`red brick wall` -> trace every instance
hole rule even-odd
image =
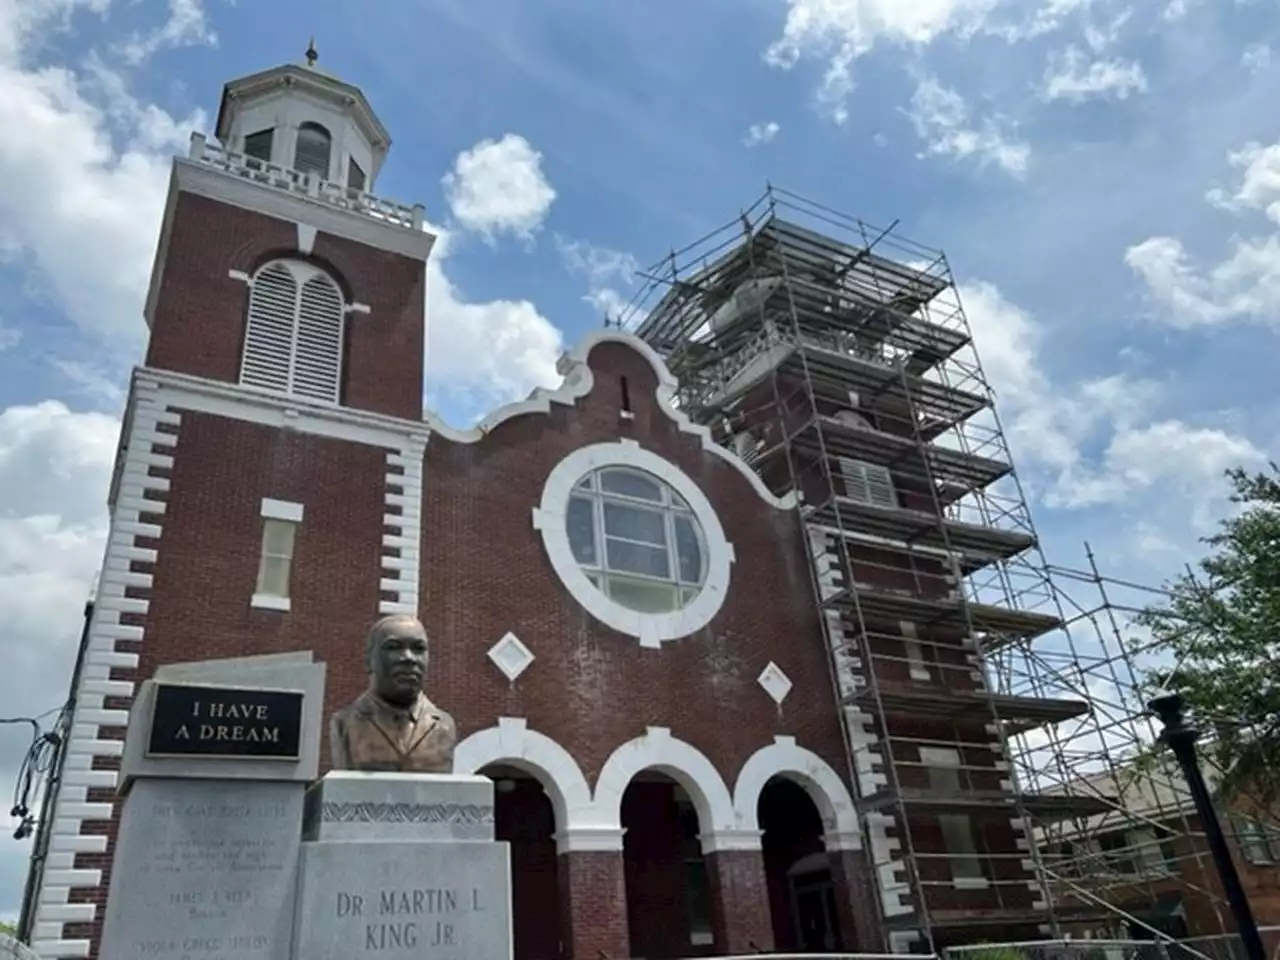
[[[648,361],[627,346],[605,343],[591,352],[596,388],[576,405],[506,421],[477,444],[455,444],[433,436],[426,450],[422,600],[423,619],[440,646],[433,667],[432,692],[453,711],[464,734],[491,724],[496,716],[527,716],[529,725],[566,746],[592,781],[617,745],[643,734],[646,725],[666,726],[709,756],[730,787],[746,758],[778,734],[792,734],[843,773],[846,766],[824,648],[814,607],[803,538],[795,514],[763,503],[750,482],[721,458],[703,451],[697,438],[681,433],[652,399],[657,380]],[[573,600],[552,569],[531,519],[548,473],[564,456],[583,445],[629,437],[674,462],[697,482],[715,507],[737,557],[726,603],[711,624],[694,635],[650,650],[596,622]],[[537,658],[514,685],[485,661],[485,651],[509,630],[515,631]],[[775,660],[796,686],[780,712],[755,682],[768,661]],[[621,419],[619,377],[627,376],[634,420]]]
[[[369,314],[348,314],[342,400],[346,406],[414,419],[422,415],[425,268],[421,262],[331,235],[318,234],[310,258],[297,253],[297,227],[292,223],[188,193],[180,193],[175,203],[157,301],[146,362],[150,366],[230,382],[238,381],[248,296],[246,283],[228,276],[232,269],[251,274],[267,260],[280,256],[308,258],[332,272],[349,300],[370,306]]]

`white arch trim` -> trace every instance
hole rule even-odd
[[[592,826],[592,794],[583,773],[569,752],[550,737],[529,728],[525,718],[502,717],[496,726],[477,731],[466,738],[455,747],[454,770],[461,774],[475,774],[491,764],[504,763],[527,771],[541,782],[553,803],[557,831],[573,830],[576,826]]]
[[[669,728],[648,727],[644,735],[624,743],[615,749],[604,765],[596,784],[594,799],[596,822],[603,827],[621,829],[621,801],[627,786],[639,772],[651,769],[668,775],[685,789],[697,810],[700,832],[703,836],[735,832],[737,827],[731,795],[721,776],[709,759],[695,747],[671,735]]]
[[[737,820],[743,829],[758,829],[758,802],[765,785],[771,777],[780,776],[793,781],[804,787],[817,807],[823,821],[829,848],[848,848],[856,846],[860,831],[856,808],[847,787],[835,771],[819,755],[797,745],[795,738],[790,736],[776,736],[774,743],[755,752],[744,765],[737,778],[734,791],[734,804]]]

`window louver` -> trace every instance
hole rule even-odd
[[[341,293],[332,278],[310,265],[293,261],[277,261],[260,270],[252,285],[240,380],[241,384],[323,401],[337,402],[340,389],[344,309]]]
[[[889,470],[882,466],[844,458],[840,458],[839,462],[841,475],[844,482],[845,495],[851,499],[868,504],[891,507],[898,505]]]

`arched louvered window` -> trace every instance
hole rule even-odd
[[[242,384],[318,400],[337,402],[339,398],[345,310],[342,295],[335,281],[320,269],[301,261],[279,260],[265,265],[252,281],[240,379]]]
[[[316,174],[323,179],[329,178],[332,140],[330,133],[325,127],[313,122],[304,122],[299,127],[295,151],[294,168],[300,172]]]

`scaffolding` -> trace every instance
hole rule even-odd
[[[1089,573],[1052,567],[1045,561],[947,260],[941,252],[772,186],[737,218],[644,272],[641,290],[618,322],[653,346],[676,376],[681,410],[744,460],[776,494],[795,492],[810,548],[812,584],[830,651],[832,688],[843,718],[848,779],[854,784],[890,949],[933,952],[959,943],[1106,934],[1117,924],[1165,935],[1142,914],[1134,890],[1160,902],[1172,863],[1133,849],[1092,850],[1089,837],[1150,827],[1156,850],[1195,833],[1176,771],[1130,773],[1135,750],[1154,736],[1137,688],[1144,662],[1161,654],[1125,638],[1127,616],[1159,599],[1152,590],[1099,576],[1091,553]],[[1076,603],[1069,587],[1091,587],[1099,603]],[[1110,595],[1116,590],[1140,595],[1129,607]],[[1204,888],[1201,893],[1224,915],[1222,896]],[[1203,844],[1190,844],[1188,856],[1205,857]],[[1133,877],[1116,868],[1132,860]]]

